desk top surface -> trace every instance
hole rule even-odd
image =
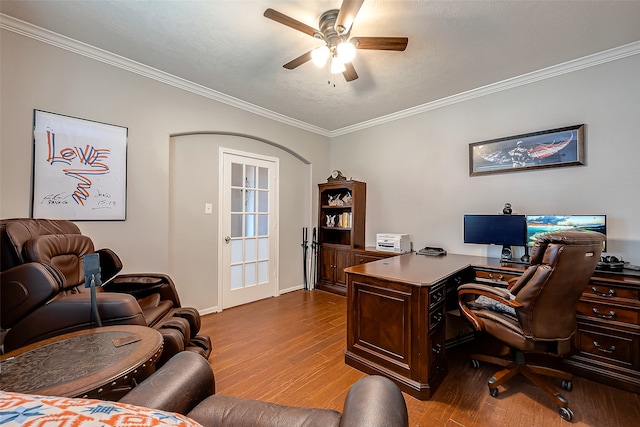
[[[37,394],[73,397],[106,384],[135,369],[150,359],[162,345],[162,335],[157,331],[147,327],[131,325],[123,325],[83,330],[56,337],[17,349],[0,357],[0,388],[10,391]]]
[[[480,256],[452,254],[436,257],[427,256],[410,253],[389,258],[345,268],[345,274],[356,274],[408,284],[414,286],[431,286],[469,267],[494,268],[506,271],[511,271],[517,274],[522,273],[529,265],[504,262],[500,259]],[[638,272],[627,270],[623,272],[607,272],[595,270],[593,277],[598,280],[613,280],[619,283],[636,287],[640,286],[640,276]]]
[[[430,286],[473,265],[500,265],[500,260],[479,256],[449,254],[437,257],[426,256],[413,253],[407,254],[346,268],[345,273],[350,274],[357,274],[409,284],[415,286]]]

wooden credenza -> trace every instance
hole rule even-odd
[[[580,300],[577,307],[578,319],[578,329],[574,339],[575,352],[564,361],[568,369],[578,375],[640,394],[640,275],[606,273],[596,272]]]
[[[402,390],[419,399],[428,399],[447,375],[446,353],[447,313],[457,307],[457,288],[460,284],[476,280],[495,282],[497,286],[505,286],[507,281],[522,274],[526,266],[502,263],[499,259],[451,254],[441,257],[427,257],[412,253],[350,267],[345,270],[347,285],[347,347],[345,353],[345,363],[367,373],[386,376],[395,382]],[[575,350],[565,361],[567,369],[576,374],[640,394],[640,275],[628,274],[607,274],[596,272],[581,299],[578,308],[578,330],[574,338]]]

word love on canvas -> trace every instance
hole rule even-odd
[[[64,175],[77,181],[75,189],[72,194],[73,200],[78,204],[84,206],[84,203],[90,196],[89,190],[93,184],[91,177],[97,175],[104,175],[110,173],[110,168],[106,162],[110,154],[110,149],[104,148],[97,148],[91,145],[62,147],[57,151],[55,139],[55,133],[47,130],[47,137],[48,151],[47,162],[51,165],[58,163],[62,163],[68,165],[78,165],[78,167],[72,168],[62,168]]]

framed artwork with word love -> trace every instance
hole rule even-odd
[[[31,216],[36,218],[79,220],[126,220],[127,139],[128,128],[38,110],[34,110],[34,150]]]

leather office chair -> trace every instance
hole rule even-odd
[[[95,250],[90,238],[81,234],[79,228],[69,221],[37,219],[0,220],[0,236],[2,256],[3,286],[3,295],[15,297],[16,293],[8,293],[4,289],[4,282],[11,279],[17,284],[25,280],[25,270],[11,271],[20,266],[35,262],[49,266],[49,274],[57,277],[41,279],[38,283],[51,281],[58,282],[57,291],[50,297],[57,303],[51,306],[46,298],[31,308],[39,308],[20,324],[13,319],[12,330],[5,335],[4,345],[6,351],[42,339],[91,326],[87,316],[79,313],[86,313],[89,294],[84,288],[83,255],[98,252],[100,256],[103,282],[109,282],[104,288],[98,288],[98,303],[109,302],[98,306],[101,317],[106,316],[105,324],[138,324],[137,315],[131,311],[126,295],[135,300],[144,320],[142,324],[159,329],[165,339],[165,349],[159,365],[179,351],[186,350],[198,353],[207,359],[212,349],[209,336],[196,335],[200,327],[200,315],[194,308],[182,307],[174,284],[168,275],[160,274],[132,274],[116,275],[123,268],[120,259],[109,249]],[[71,309],[68,304],[72,301],[80,317],[62,315],[59,308],[66,304],[65,310]],[[115,317],[112,310],[120,301],[127,308],[126,314],[119,312]],[[104,295],[118,292],[122,297]],[[45,302],[48,307],[39,307]],[[33,292],[33,286],[28,291]]]
[[[546,234],[536,241],[531,252],[530,265],[521,276],[504,289],[478,283],[464,284],[458,288],[458,299],[462,314],[469,320],[477,331],[484,331],[501,342],[509,348],[513,357],[509,359],[490,355],[472,354],[472,365],[477,368],[480,360],[506,367],[488,380],[489,393],[496,398],[498,394],[498,387],[516,375],[520,373],[551,397],[558,406],[561,417],[567,420],[573,419],[573,413],[568,407],[568,400],[543,379],[542,375],[563,379],[561,386],[569,392],[572,388],[572,375],[552,367],[535,365],[526,360],[536,353],[562,357],[570,352],[573,335],[577,329],[576,306],[593,273],[602,251],[605,236],[599,233],[568,231]]]

